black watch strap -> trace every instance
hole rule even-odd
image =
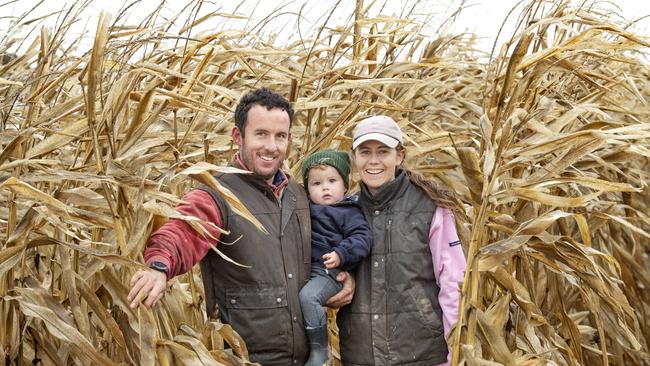
[[[168,266],[164,263],[159,261],[154,261],[149,264],[149,268],[168,274],[169,270]]]

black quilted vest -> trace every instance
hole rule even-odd
[[[399,170],[396,179],[381,187],[375,195],[371,195],[363,184],[359,202],[372,230],[374,241],[371,255],[361,262],[356,272],[356,289],[353,302],[339,311],[337,320],[340,331],[340,350],[343,364],[348,366],[375,365],[431,366],[446,361],[448,350],[443,334],[442,313],[438,301],[439,288],[436,284],[431,253],[428,243],[430,226],[436,207],[435,203],[419,188],[411,183],[407,175]]]

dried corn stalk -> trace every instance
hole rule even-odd
[[[83,4],[75,4],[52,29],[41,29],[37,40],[17,56],[6,53],[19,38],[10,31],[0,45],[0,224],[0,352],[8,365],[40,361],[44,364],[246,364],[246,345],[227,325],[205,320],[199,269],[171,282],[171,290],[155,310],[130,310],[125,301],[130,276],[141,266],[141,252],[152,229],[169,217],[184,219],[200,231],[200,220],[179,216],[173,209],[180,196],[198,181],[209,182],[209,174],[228,162],[234,153],[229,134],[235,104],[243,92],[264,84],[290,97],[297,111],[287,169],[295,169],[305,154],[324,147],[350,148],[350,131],[355,122],[370,114],[389,114],[406,130],[409,163],[453,188],[465,210],[457,214],[468,260],[458,327],[449,339],[455,361],[470,365],[509,364],[592,364],[637,365],[647,363],[650,337],[649,248],[650,71],[639,55],[649,42],[594,8],[577,8],[575,3],[534,1],[520,14],[520,28],[490,62],[481,61],[467,37],[426,37],[421,26],[407,17],[371,17],[368,9],[357,4],[354,21],[334,28],[329,17],[300,43],[288,45],[241,31],[193,32],[195,26],[235,15],[215,13],[198,17],[199,2],[191,2],[174,20],[188,19],[178,34],[170,34],[171,22],[158,22],[154,13],[137,26],[122,26],[121,14],[100,16],[92,49],[79,57],[76,42],[64,49],[67,28],[83,13]],[[15,25],[32,26],[27,16]]]

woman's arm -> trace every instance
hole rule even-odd
[[[450,209],[438,207],[435,213],[430,227],[429,240],[429,245],[431,250],[435,275],[437,283],[440,288],[438,298],[443,314],[443,324],[445,337],[447,336],[452,327],[456,324],[458,313],[458,307],[460,296],[460,292],[459,285],[463,280],[466,267],[466,260],[456,230],[455,219]]]

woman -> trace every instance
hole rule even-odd
[[[344,366],[377,365],[428,366],[447,363],[449,351],[444,337],[456,322],[459,297],[459,284],[462,280],[466,262],[455,228],[455,221],[450,209],[454,203],[453,198],[420,175],[404,168],[405,151],[402,145],[402,133],[398,125],[388,116],[375,116],[361,121],[353,131],[352,161],[362,180],[359,203],[373,233],[374,243],[371,254],[362,261],[356,272],[356,290],[352,303],[339,311],[338,319],[341,356]]]

